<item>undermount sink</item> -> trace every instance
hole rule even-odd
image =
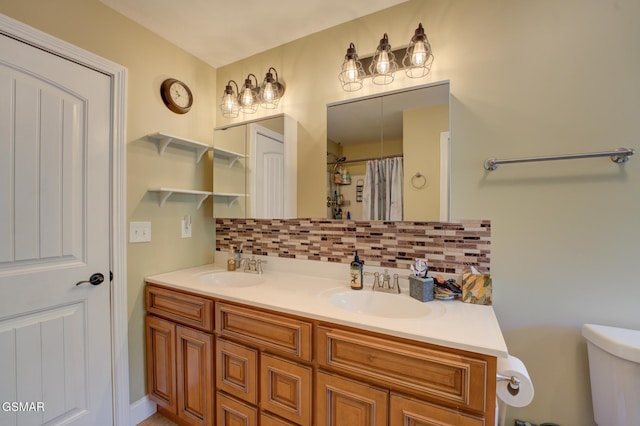
[[[241,287],[248,287],[258,285],[266,281],[262,275],[256,275],[240,272],[233,272],[221,271],[219,272],[209,272],[198,276],[198,278],[201,282],[218,286]]]
[[[444,314],[445,310],[444,304],[438,301],[434,301],[423,303],[406,295],[400,294],[394,294],[363,290],[365,291],[343,291],[329,295],[329,302],[336,307],[349,311],[367,315],[389,318],[433,318],[438,317]]]

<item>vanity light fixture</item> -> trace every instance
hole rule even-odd
[[[270,67],[267,72],[263,81],[260,87],[259,98],[260,106],[266,109],[272,109],[276,108],[280,99],[284,93],[285,89],[284,85],[278,81],[278,74],[274,67]],[[273,73],[275,73],[275,78],[274,80]]]
[[[220,106],[222,113],[223,117],[233,118],[238,117],[240,109],[238,101],[238,97],[237,93],[238,89],[237,83],[233,80],[229,80],[226,86],[222,99]],[[236,93],[231,85],[232,82],[236,87]]]
[[[255,113],[258,108],[258,84],[256,76],[253,74],[249,74],[245,80],[242,90],[239,95],[239,106],[241,111],[245,113]],[[252,81],[251,76],[255,81],[255,86]]]
[[[402,62],[406,75],[411,78],[418,78],[426,76],[430,72],[434,57],[433,57],[430,44],[423,28],[422,23],[420,23],[414,34],[407,49]]]
[[[349,92],[361,89],[365,78],[371,77],[373,83],[379,85],[385,85],[394,81],[395,73],[398,69],[403,69],[408,77],[413,78],[424,77],[430,73],[434,58],[429,41],[423,27],[420,22],[408,46],[392,50],[387,33],[384,34],[373,56],[359,58],[353,42],[349,45],[338,77],[343,89]],[[394,58],[404,55],[400,68]]]
[[[391,83],[394,79],[394,75],[398,67],[396,62],[394,53],[391,50],[391,46],[389,42],[388,36],[385,32],[373,56],[373,59],[369,67],[370,74],[372,75],[372,80],[374,84],[383,85]]]
[[[365,76],[365,72],[356,52],[354,43],[350,43],[349,47],[347,50],[339,77],[343,89],[349,92],[359,90],[363,85],[363,79]]]

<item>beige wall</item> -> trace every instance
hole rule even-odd
[[[453,219],[491,219],[495,309],[511,353],[523,359],[533,377],[537,394],[530,407],[509,410],[509,419],[516,417],[539,423],[551,420],[564,425],[593,425],[586,351],[580,328],[583,323],[592,322],[640,329],[638,310],[640,287],[634,278],[640,238],[640,159],[634,158],[621,167],[603,159],[508,165],[488,174],[481,166],[487,157],[505,158],[607,150],[626,145],[638,148],[638,118],[640,114],[640,56],[635,53],[640,35],[640,4],[636,0],[606,1],[597,0],[481,1],[414,0],[390,9],[304,38],[218,70],[218,81],[243,78],[248,72],[261,73],[273,65],[288,84],[282,109],[299,121],[299,176],[298,189],[300,217],[325,215],[326,104],[383,90],[369,85],[364,90],[350,94],[342,91],[336,77],[348,44],[354,42],[361,56],[372,53],[383,32],[387,32],[393,46],[405,45],[420,20],[424,24],[436,56],[431,77],[411,84],[443,80],[451,81],[452,195]],[[400,77],[387,89],[396,89],[408,83]]]
[[[403,111],[403,134],[404,170],[403,189],[404,193],[403,202],[403,218],[408,221],[419,220],[440,221],[440,133],[449,131],[449,106],[436,106]],[[425,178],[415,177],[417,172]]]
[[[209,154],[196,166],[194,150],[169,147],[164,156],[160,157],[156,145],[143,137],[147,134],[160,131],[211,144],[214,125],[213,113],[216,82],[214,69],[94,0],[60,0],[55,2],[43,0],[0,0],[0,12],[124,66],[128,68],[127,131],[127,216],[129,221],[150,221],[152,225],[152,243],[128,244],[128,275],[130,394],[131,402],[145,396],[143,276],[212,262],[214,242],[211,201],[206,201],[199,211],[191,198],[181,196],[169,200],[163,208],[158,207],[157,195],[146,193],[147,187],[166,186],[190,189],[211,190],[212,161]],[[160,83],[167,77],[175,77],[188,84],[194,95],[194,106],[190,112],[181,116],[170,112],[162,103],[159,92]],[[180,220],[185,213],[193,216],[193,238],[184,240],[180,236]]]
[[[585,344],[579,329],[586,321],[640,329],[640,316],[637,314],[640,287],[633,264],[637,261],[640,226],[640,159],[634,158],[622,167],[614,165],[608,159],[506,165],[489,174],[481,167],[487,156],[500,158],[608,150],[626,144],[637,149],[637,117],[640,116],[640,61],[635,42],[640,39],[640,4],[636,0],[551,0],[509,2],[499,0],[414,0],[379,13],[310,36],[218,70],[217,81],[240,80],[248,73],[264,74],[273,65],[288,84],[281,110],[299,120],[299,216],[324,216],[325,199],[326,104],[387,89],[368,87],[354,95],[342,91],[336,78],[346,48],[352,40],[362,56],[372,52],[383,32],[388,32],[392,45],[404,45],[420,20],[429,35],[436,57],[431,77],[410,82],[400,76],[388,89],[431,81],[451,80],[452,218],[492,219],[492,270],[494,275],[494,307],[511,353],[524,359],[537,387],[535,401],[529,407],[509,410],[509,418],[523,418],[537,423],[552,421],[565,425],[593,425]],[[188,152],[158,158],[154,146],[139,140],[146,133],[163,130],[206,142],[211,139],[214,86],[221,97],[222,85],[217,83],[210,68],[92,0],[0,0],[1,12],[124,65],[129,69],[129,217],[132,220],[152,220],[154,243],[129,246],[131,401],[144,395],[142,276],[210,261],[210,202],[194,214],[194,235],[203,235],[202,239],[182,240],[176,235],[180,216],[194,205],[186,200],[160,208],[145,192],[147,185],[169,183],[210,189],[210,159],[197,167],[188,161]],[[167,76],[174,76],[196,88],[196,106],[187,116],[177,116],[161,107],[157,86]],[[166,169],[168,181],[158,181]],[[218,126],[227,122],[217,117]]]

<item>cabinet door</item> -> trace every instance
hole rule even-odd
[[[175,347],[175,339],[176,327],[174,323],[152,316],[146,316],[146,346],[147,368],[147,381],[149,397],[160,406],[163,407],[172,413],[176,413],[177,406],[176,395],[176,381],[175,362],[176,358]]]
[[[260,426],[295,426],[295,424],[291,423],[269,413],[261,412],[260,417]]]
[[[469,415],[441,407],[422,401],[395,394],[391,394],[390,401],[390,419],[389,426],[445,426],[449,425],[454,426],[485,426],[484,418]]]
[[[213,364],[212,335],[177,325],[176,333],[177,351],[176,355],[177,375],[177,413],[179,418],[190,424],[199,425],[213,425]]]
[[[258,373],[257,367],[258,363],[258,351],[253,349],[218,338],[216,341],[216,388],[226,392],[233,396],[255,405],[258,401],[257,379]]]
[[[268,411],[303,426],[311,425],[312,410],[311,406],[312,384],[312,368],[267,355],[263,353],[260,359],[261,363],[260,388],[261,409]]]
[[[369,385],[322,372],[318,372],[316,381],[317,413],[317,426],[387,426],[387,410],[388,392],[384,390]]]
[[[258,422],[258,413],[256,408],[248,405],[218,392],[216,399],[216,426],[257,426]]]

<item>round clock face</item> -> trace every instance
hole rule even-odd
[[[191,91],[185,84],[178,80],[174,79],[166,79],[161,86],[161,94],[163,101],[168,108],[172,111],[179,114],[183,114],[189,111],[193,103],[193,97]]]

